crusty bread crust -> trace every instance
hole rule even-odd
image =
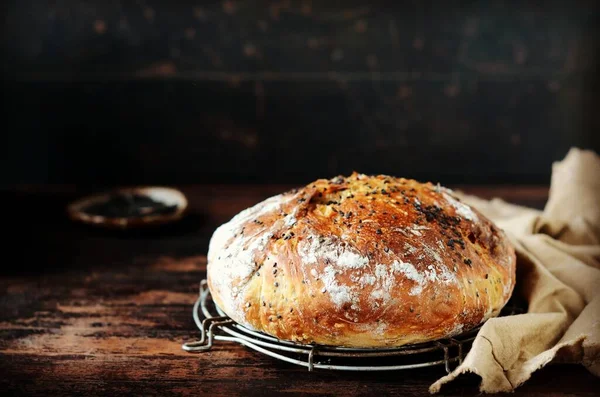
[[[211,240],[208,255],[208,283],[215,303],[236,322],[284,340],[335,346],[362,347],[399,346],[453,336],[469,329],[498,314],[511,295],[515,284],[516,253],[503,232],[476,210],[463,203],[447,188],[407,179],[354,173],[350,176],[318,180],[302,188],[274,196],[242,212],[216,230]]]

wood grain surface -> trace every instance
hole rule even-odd
[[[305,368],[281,362],[232,343],[219,343],[209,352],[198,354],[185,353],[181,348],[182,343],[199,337],[190,313],[201,281],[205,276],[206,266],[203,243],[198,243],[214,226],[253,200],[270,194],[276,187],[248,189],[244,199],[241,188],[218,189],[204,187],[185,189],[194,208],[204,208],[208,214],[196,229],[183,225],[178,235],[173,230],[147,235],[117,236],[90,230],[63,220],[55,213],[46,219],[36,218],[38,222],[28,236],[35,239],[21,242],[30,246],[21,252],[21,258],[71,258],[65,266],[44,267],[46,263],[27,269],[19,262],[5,260],[0,282],[0,391],[5,395],[275,395],[429,395],[428,386],[445,373],[442,367],[398,372],[372,373],[308,372]],[[553,365],[536,373],[531,380],[517,390],[516,395],[540,396],[595,395],[600,386],[599,380],[580,366]],[[58,208],[68,190],[58,189],[63,192],[2,193],[4,197],[19,197],[23,203],[49,203],[49,197],[55,197],[54,205]],[[478,393],[478,379],[474,376],[463,378],[443,390],[443,395],[472,395]],[[25,234],[17,234],[6,250],[11,249]],[[9,219],[8,227],[15,228],[16,216]],[[160,251],[181,253],[161,257]],[[18,224],[32,220],[25,216]],[[199,254],[190,256],[195,247]]]

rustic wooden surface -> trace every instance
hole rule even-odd
[[[61,209],[70,200],[78,195],[76,190],[63,187],[51,189],[24,188],[0,193],[5,202],[12,202],[14,210],[8,217],[8,228],[15,231],[6,251],[19,254],[22,261],[4,259],[0,287],[0,390],[16,395],[182,395],[271,395],[279,393],[290,395],[314,394],[327,395],[428,395],[427,387],[444,373],[442,368],[370,374],[360,373],[307,372],[304,368],[281,362],[231,343],[220,343],[209,352],[195,355],[181,351],[181,343],[197,338],[198,334],[191,317],[191,307],[197,296],[199,281],[205,277],[206,263],[203,255],[213,228],[241,209],[283,188],[279,186],[250,187],[197,186],[184,188],[192,205],[191,218],[174,227],[145,233],[120,234],[98,231],[67,222]],[[580,366],[555,365],[539,371],[529,382],[517,390],[516,395],[543,396],[596,395],[600,381]],[[542,207],[546,192],[545,188],[470,188],[465,190],[487,197],[500,196],[512,201]],[[466,377],[443,390],[443,395],[477,395],[477,377]],[[28,246],[16,249],[17,241]]]

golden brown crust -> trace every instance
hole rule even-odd
[[[515,281],[515,252],[503,232],[477,211],[460,202],[449,189],[408,179],[354,174],[348,177],[318,180],[302,188],[272,197],[242,212],[216,230],[211,240],[208,256],[208,282],[214,300],[224,312],[237,322],[284,340],[338,346],[367,347],[397,346],[433,340],[458,334],[498,314],[512,293]]]

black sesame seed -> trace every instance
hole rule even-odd
[[[380,234],[378,235],[382,234],[382,233],[381,229],[377,229],[376,232],[376,234]]]
[[[472,262],[469,258],[465,258],[464,261],[464,263],[470,266]]]
[[[276,281],[274,284],[275,287],[278,287],[279,285],[278,281],[277,283]]]

